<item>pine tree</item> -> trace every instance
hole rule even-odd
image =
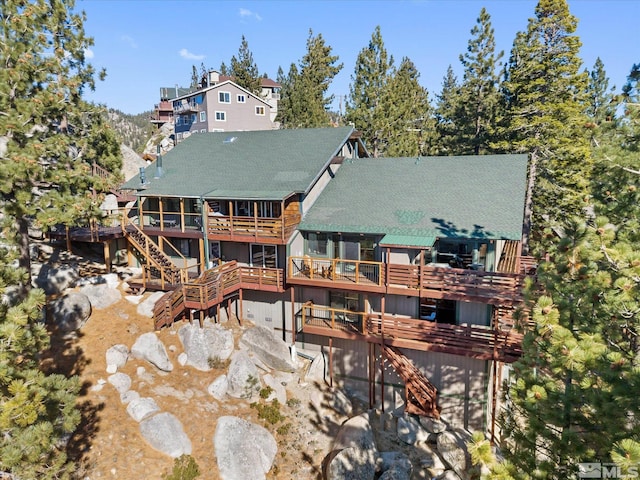
[[[497,464],[490,458],[482,441],[475,441],[476,459],[490,466],[496,479],[500,473],[509,472],[503,478],[533,478],[556,479],[575,478],[579,462],[616,462],[627,473],[626,469],[637,466],[640,461],[640,399],[637,394],[640,380],[640,234],[640,153],[636,142],[630,141],[640,128],[634,109],[625,109],[623,121],[595,148],[593,176],[590,191],[593,204],[589,212],[565,222],[559,231],[546,230],[547,259],[539,265],[537,280],[528,290],[533,305],[531,317],[534,326],[525,334],[523,358],[513,366],[516,380],[509,390],[509,407],[501,421],[503,432],[502,447],[507,463]],[[624,90],[631,105],[638,97],[638,86],[631,75]]]
[[[199,88],[200,84],[200,77],[198,73],[197,67],[194,65],[192,65],[192,71],[191,75],[190,88],[194,90]]]
[[[362,133],[362,137],[370,153],[375,157],[381,156],[385,140],[384,133],[388,128],[388,121],[382,108],[380,108],[386,86],[393,68],[393,57],[388,57],[379,25],[374,31],[367,47],[361,50],[357,58],[354,73],[351,78],[350,93],[346,108],[345,120],[351,123]]]
[[[501,141],[492,146],[498,150],[530,154],[529,175],[524,238],[525,250],[529,245],[529,235],[539,238],[545,225],[557,223],[568,216],[580,215],[585,203],[590,167],[587,119],[585,114],[587,75],[580,71],[581,65],[579,54],[581,43],[576,35],[577,19],[570,13],[566,0],[540,0],[535,10],[535,16],[529,20],[527,31],[518,33],[514,42],[503,87],[507,111],[501,123]]]
[[[333,95],[326,96],[330,83],[343,67],[342,63],[336,64],[338,57],[331,55],[332,48],[326,44],[321,34],[314,36],[310,29],[307,41],[307,51],[300,61],[298,66],[291,64],[289,74],[285,77],[280,67],[278,74],[278,81],[281,85],[281,100],[278,106],[278,118],[283,128],[304,128],[325,127],[331,124],[328,108],[333,100]]]
[[[419,73],[411,60],[405,57],[391,77],[385,88],[381,107],[387,120],[387,128],[383,130],[381,136],[385,140],[381,142],[380,150],[386,157],[398,157],[426,155],[430,153],[434,140],[435,130],[432,111],[427,90],[418,83]]]
[[[458,127],[459,144],[456,153],[477,155],[491,151],[490,145],[494,140],[496,113],[499,103],[499,93],[497,87],[499,83],[499,62],[504,52],[496,53],[494,33],[489,13],[482,7],[476,24],[471,31],[472,37],[468,44],[467,52],[459,57],[464,69],[464,76],[459,90],[460,94],[456,116],[460,119],[455,122]]]
[[[243,34],[237,57],[231,57],[229,74],[235,83],[258,96],[261,92],[261,84],[259,71],[257,66],[253,59],[252,53],[249,49],[248,42]]]
[[[8,471],[23,479],[68,478],[72,468],[65,455],[61,439],[74,430],[79,421],[79,414],[75,409],[75,398],[79,390],[78,379],[43,373],[39,368],[39,353],[48,345],[48,335],[39,317],[45,300],[42,291],[31,288],[28,227],[31,222],[44,228],[60,223],[68,225],[100,217],[101,194],[119,180],[118,175],[105,179],[92,175],[92,163],[113,171],[120,171],[121,159],[114,133],[107,127],[104,109],[83,102],[82,95],[87,88],[94,88],[94,69],[85,63],[85,51],[94,43],[83,31],[84,14],[74,13],[74,1],[50,0],[1,0],[0,5],[0,107],[0,222],[2,229],[0,264],[0,292],[5,300],[0,303],[0,431],[0,471]]]
[[[609,131],[616,126],[616,96],[614,93],[615,87],[609,88],[609,79],[606,74],[603,63],[598,56],[593,68],[589,74],[587,114],[591,121],[588,125],[591,129],[591,141],[593,145],[597,147],[603,137]]]
[[[442,83],[442,88],[437,97],[435,112],[437,138],[436,153],[440,155],[457,155],[460,143],[459,136],[458,115],[460,100],[460,89],[457,78],[454,73],[452,66],[450,64]]]

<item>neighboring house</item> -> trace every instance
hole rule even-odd
[[[349,127],[334,128],[208,133],[190,137],[145,170],[143,178],[130,180],[122,187],[136,192],[139,206],[129,214],[130,225],[125,226],[130,259],[143,267],[144,275],[140,288],[158,288],[170,291],[155,306],[156,329],[182,318],[208,315],[217,320],[232,315],[275,330],[278,336],[306,351],[322,351],[327,357],[327,381],[337,378],[367,396],[371,405],[394,409],[402,399],[408,412],[445,418],[460,426],[494,432],[501,380],[509,375],[508,365],[521,355],[521,337],[512,331],[514,310],[522,304],[523,260],[520,255],[527,167],[526,155],[369,159],[358,132]],[[225,82],[215,87],[232,88]]]
[[[173,122],[174,114],[172,99],[180,97],[189,93],[190,89],[176,86],[174,87],[160,87],[160,100],[158,104],[154,105],[154,110],[150,118],[151,122],[159,128],[166,123]]]
[[[279,85],[268,79],[262,79],[264,96],[254,94],[236,84],[227,77],[222,77],[216,72],[209,72],[208,76],[203,83],[202,88],[182,95],[171,100],[174,119],[175,142],[179,143],[193,134],[212,132],[266,130],[278,129],[276,119]]]

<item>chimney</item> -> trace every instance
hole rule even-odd
[[[160,145],[157,145],[157,149],[156,168],[156,172],[154,178],[161,178],[164,174],[162,166],[162,162],[161,147]]]

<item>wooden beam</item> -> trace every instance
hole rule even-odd
[[[107,272],[109,274],[112,270],[112,266],[110,250],[110,241],[106,240],[108,241],[104,241],[103,248],[103,252],[104,260]]]

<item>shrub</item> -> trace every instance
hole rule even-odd
[[[269,397],[273,391],[274,391],[272,387],[268,386],[265,386],[267,387],[261,389],[259,393],[260,398],[265,399]]]
[[[273,425],[284,420],[285,416],[282,415],[280,411],[280,404],[276,398],[272,403],[268,404],[262,404],[255,402],[251,403],[250,407],[256,409],[258,413],[258,417],[264,420]]]
[[[164,480],[192,480],[200,476],[200,471],[198,466],[192,456],[184,454],[175,459],[171,474],[164,474],[162,478]]]

